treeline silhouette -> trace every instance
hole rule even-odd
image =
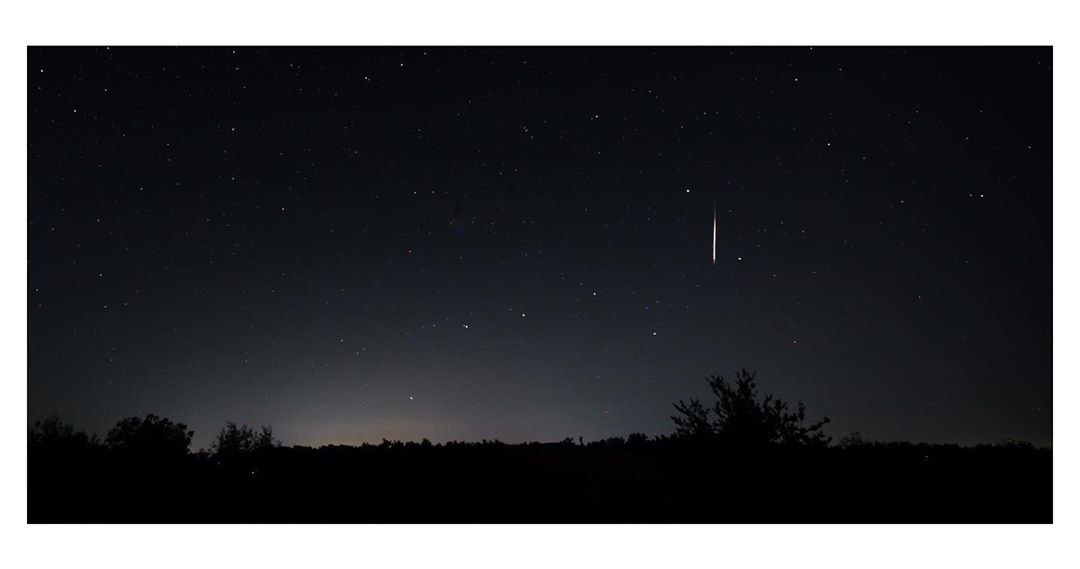
[[[1051,451],[1016,442],[973,446],[867,441],[856,433],[835,444],[821,431],[828,419],[808,424],[802,402],[793,407],[778,398],[758,393],[755,375],[743,370],[731,382],[721,377],[708,378],[716,400],[709,405],[693,399],[675,403],[675,434],[650,437],[640,433],[590,442],[568,438],[556,443],[506,444],[496,441],[434,443],[387,441],[374,445],[283,446],[270,428],[226,423],[207,450],[189,451],[193,433],[186,425],[152,415],[124,418],[100,440],[54,417],[33,423],[29,432],[28,518],[31,523],[74,522],[706,522],[980,522],[1051,523]]]

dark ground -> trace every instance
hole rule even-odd
[[[725,448],[674,438],[630,437],[581,445],[572,443],[509,445],[490,442],[462,444],[388,443],[379,446],[277,447],[223,459],[203,453],[167,456],[131,455],[93,444],[64,448],[30,447],[28,522],[559,522],[564,523],[679,522],[740,523],[773,522],[963,522],[1051,523],[1052,519],[1052,451],[1019,445],[965,447],[900,443],[865,443],[843,448]]]

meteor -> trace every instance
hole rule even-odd
[[[714,204],[712,232],[712,263],[715,267],[717,258],[717,213],[716,209],[715,198],[714,199]]]

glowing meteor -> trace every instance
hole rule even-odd
[[[715,267],[717,258],[717,220],[716,205],[714,200],[714,210],[712,232],[712,263]]]

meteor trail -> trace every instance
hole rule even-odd
[[[717,218],[715,198],[714,196],[714,204],[712,234],[712,263],[715,267],[716,264],[717,242]]]

